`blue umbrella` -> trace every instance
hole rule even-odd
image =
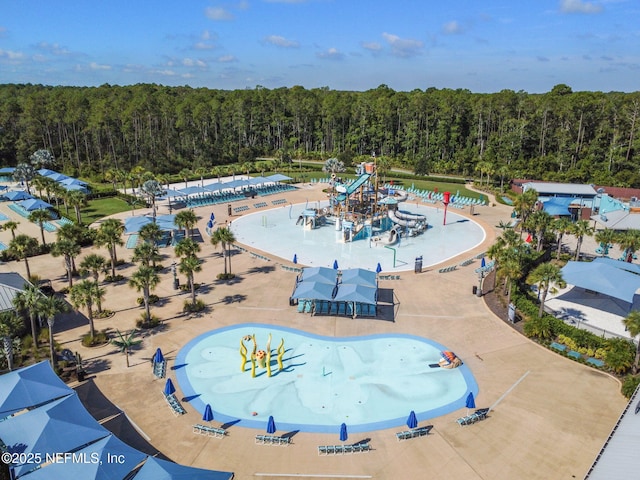
[[[340,429],[340,441],[346,441],[348,438],[347,427],[345,423],[342,423]]]
[[[379,263],[378,262],[376,269],[376,273],[380,273],[382,270],[381,264]]]
[[[466,399],[466,407],[469,408],[476,408],[474,396],[472,392],[470,392]]]
[[[164,358],[160,348],[157,348],[156,352],[153,358],[153,361],[156,363],[160,363],[164,362]]]
[[[175,393],[175,388],[170,378],[168,378],[166,382],[164,391],[165,395],[171,395]]]
[[[482,257],[481,262],[481,268],[484,268],[486,265],[485,257]]]
[[[418,423],[416,415],[413,409],[410,413],[408,418],[406,422],[408,428],[413,429],[417,427]]]
[[[297,254],[294,254],[293,259],[293,263],[296,264],[297,264]]]
[[[209,229],[213,228],[213,222],[210,220],[207,224],[207,226]]]
[[[212,223],[215,219],[215,216],[213,212],[212,212],[210,216],[210,220]]]
[[[274,434],[276,431],[276,427],[273,416],[269,416],[269,417],[266,430],[268,434]]]
[[[338,264],[337,260],[334,260],[333,267],[333,269],[338,270],[339,266],[338,268]]]
[[[214,418],[212,410],[210,404],[206,404],[204,413],[202,417],[203,421],[209,422],[213,420]]]

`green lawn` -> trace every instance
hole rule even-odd
[[[105,198],[90,200],[85,207],[81,208],[82,220],[85,225],[88,225],[100,219],[113,214],[130,210],[131,206],[127,202],[120,198],[116,197],[109,197]],[[69,210],[69,215],[73,216],[74,214],[72,209]]]

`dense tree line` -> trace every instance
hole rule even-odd
[[[143,84],[128,86],[72,87],[0,84],[0,162],[10,166],[24,161],[39,148],[53,152],[59,169],[71,174],[104,179],[106,171],[129,171],[135,167],[158,173],[176,173],[183,169],[206,169],[227,164],[252,162],[258,156],[324,159],[334,156],[347,163],[357,156],[369,156],[373,152],[418,173],[436,173],[487,176],[497,182],[510,176],[640,187],[637,157],[639,142],[640,93],[573,92],[567,85],[558,85],[545,95],[507,90],[491,94],[476,94],[467,90],[433,89],[397,92],[384,85],[365,92],[336,91],[324,88],[310,90],[300,87],[271,89],[261,88],[231,91]]]

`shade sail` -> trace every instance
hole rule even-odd
[[[250,185],[260,185],[268,183],[275,183],[272,181],[265,177],[260,176],[258,177],[253,177],[248,179]]]
[[[71,479],[94,480],[109,480],[125,478],[133,469],[145,459],[146,455],[130,447],[113,435],[109,436],[75,452],[75,458],[81,460],[52,463],[30,473],[22,478],[30,480]]]
[[[340,284],[337,292],[333,300],[338,301],[352,302],[375,305],[376,303],[376,295],[377,289],[363,285],[349,284]]]
[[[139,471],[135,476],[135,480],[229,480],[233,478],[233,473],[229,472],[213,471],[184,466],[167,461],[152,457],[149,457]]]
[[[153,216],[133,216],[125,218],[125,234],[138,233],[143,226],[153,222]],[[177,228],[175,224],[175,215],[158,215],[156,218],[156,223],[161,230],[166,231],[173,230]]]
[[[195,194],[199,194],[208,193],[209,191],[199,186],[190,186],[183,189],[180,189],[180,193],[181,192],[186,196]]]
[[[22,201],[19,205],[27,211],[29,212],[37,210],[53,208],[52,205],[39,199],[32,198]]]
[[[20,453],[37,453],[41,455],[41,461],[37,462],[37,457],[29,458],[35,462],[16,466],[15,471],[18,476],[26,473],[35,468],[37,464],[45,461],[46,454],[50,454],[69,452],[108,436],[111,433],[99,424],[95,420],[86,410],[76,395],[73,394],[0,422],[0,437],[6,445],[9,452]]]
[[[623,261],[616,260],[611,258],[603,257],[598,257],[593,260],[593,262],[600,263],[640,275],[640,265]]]
[[[15,171],[15,167],[2,167],[4,168],[0,168],[0,175],[4,175],[11,174]]]
[[[326,283],[309,281],[304,281],[297,284],[296,288],[292,296],[295,299],[303,299],[324,300],[331,301],[333,298],[333,293],[336,285]]]
[[[89,185],[85,182],[75,178],[69,177],[65,179],[64,179],[58,182],[64,185],[85,185],[83,186]]]
[[[53,371],[47,361],[44,361],[0,376],[0,418],[10,415],[18,411],[44,403],[74,393]]]
[[[13,190],[15,191],[11,191],[4,194],[2,195],[7,199],[13,201],[17,201],[29,199],[35,198],[34,197],[25,191],[21,190]]]
[[[46,176],[58,182],[60,182],[69,178],[71,178],[64,174],[58,173],[57,172]]]
[[[309,268],[304,268],[301,277],[302,281],[316,281],[326,283],[330,283],[335,284],[337,281],[337,271],[333,269],[325,267],[313,267]]]
[[[353,284],[364,285],[372,287],[377,287],[377,277],[376,273],[365,269],[356,268],[354,269],[342,270],[341,284]]]
[[[604,262],[583,262],[569,261],[566,266],[562,268],[563,279],[569,284],[573,285],[623,300],[629,303],[633,303],[634,296],[640,285],[640,276],[622,269],[609,265]]]
[[[576,198],[568,197],[554,197],[543,203],[543,208],[545,212],[552,216],[570,216],[569,206],[575,201],[579,202],[580,200]]]
[[[273,182],[277,182],[284,181],[292,180],[292,178],[284,175],[282,174],[274,174],[267,177],[266,177],[269,181]]]

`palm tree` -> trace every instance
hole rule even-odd
[[[211,243],[216,247],[220,244],[223,250],[224,264],[224,276],[231,275],[231,256],[230,252],[231,244],[236,241],[236,238],[228,227],[220,227],[215,230],[211,238]],[[228,260],[228,271],[227,268],[227,258]]]
[[[79,308],[86,307],[88,315],[90,334],[91,338],[95,337],[95,331],[93,315],[93,305],[97,298],[101,293],[94,283],[88,280],[84,280],[74,285],[70,292],[70,299],[75,308]]]
[[[571,232],[573,223],[568,219],[564,217],[560,217],[552,221],[551,227],[557,235],[557,246],[556,259],[559,260],[561,255],[562,247],[562,241],[564,235]]]
[[[155,223],[148,223],[141,227],[140,231],[138,232],[140,237],[146,242],[156,246],[158,245],[158,241],[163,238],[163,233],[158,224],[154,222]]]
[[[183,210],[176,214],[174,221],[175,225],[181,228],[185,229],[185,237],[191,237],[193,228],[197,225],[197,221],[198,219],[195,213],[192,209],[187,210]]]
[[[154,268],[143,265],[142,264],[137,271],[132,276],[129,282],[130,286],[135,287],[138,291],[142,291],[145,310],[145,316],[147,322],[151,320],[150,305],[149,301],[150,293],[157,285],[160,280],[159,276]]]
[[[581,248],[584,236],[588,236],[592,235],[594,230],[589,224],[588,220],[577,220],[573,225],[571,233],[576,236],[577,240],[575,259],[577,261],[579,260]]]
[[[92,275],[96,288],[99,288],[99,276],[100,272],[105,272],[107,268],[107,259],[100,255],[92,253],[86,256],[80,263],[80,274],[84,276],[88,274]],[[99,295],[97,298],[96,306],[98,313],[102,313],[102,307],[101,298]]]
[[[542,293],[540,299],[540,305],[538,315],[538,317],[541,317],[544,311],[544,306],[547,294],[552,283],[559,283],[563,281],[561,270],[557,265],[550,263],[544,263],[537,266],[530,274],[528,279],[530,283],[538,285],[538,291]]]
[[[184,180],[185,184],[185,188],[189,187],[188,186],[188,181],[189,179],[192,175],[193,174],[191,170],[184,168],[178,174],[181,179]]]
[[[636,230],[628,230],[618,235],[617,242],[623,251],[623,257],[624,261],[631,263],[633,260],[634,254],[640,247],[640,231]]]
[[[121,170],[112,168],[107,170],[106,170],[104,174],[105,180],[111,182],[114,190],[117,190],[117,183],[123,180],[124,174]]]
[[[81,248],[77,243],[72,240],[66,239],[62,239],[52,245],[51,254],[55,257],[62,256],[64,257],[65,265],[67,272],[69,288],[73,288],[74,260],[81,252]]]
[[[46,246],[46,242],[44,232],[44,226],[45,222],[51,220],[51,214],[49,210],[45,209],[39,209],[31,212],[28,217],[28,220],[34,223],[38,224],[41,232],[42,244],[43,247]]]
[[[524,227],[533,231],[536,235],[537,241],[536,251],[541,251],[545,233],[551,224],[553,218],[548,213],[543,210],[538,210],[529,215],[525,224]]]
[[[89,238],[94,231],[85,226],[74,223],[65,223],[59,227],[56,235],[58,241],[65,239],[80,245],[88,238]],[[76,272],[75,256],[71,256],[72,267],[72,271]]]
[[[523,266],[519,259],[515,256],[506,256],[499,264],[496,274],[504,278],[505,284],[505,293],[507,296],[507,305],[510,305],[512,292],[513,283],[519,280],[523,273]]]
[[[27,278],[28,279],[32,278],[28,261],[28,257],[35,254],[38,248],[38,244],[36,239],[24,234],[19,234],[10,243],[8,248],[9,252],[19,259],[23,259],[25,263]]]
[[[6,310],[0,313],[0,337],[2,338],[4,355],[7,360],[7,366],[10,371],[13,369],[13,338],[20,332],[23,327],[23,322],[15,310]]]
[[[54,347],[53,329],[55,322],[55,316],[68,310],[67,303],[55,296],[45,296],[41,305],[41,314],[46,318],[49,329],[49,344],[51,364],[55,370],[56,362]]]
[[[143,341],[135,338],[137,334],[137,330],[132,330],[127,337],[124,337],[120,331],[116,330],[118,338],[111,341],[111,343],[119,348],[121,352],[125,353],[126,359],[126,364],[128,369],[130,367],[129,360],[130,351],[132,347],[140,344]]]
[[[87,195],[79,190],[72,190],[68,191],[65,197],[68,203],[72,205],[74,209],[77,223],[82,225],[81,212],[81,207],[86,203]]]
[[[623,319],[623,323],[632,338],[634,338],[640,334],[640,310],[632,310],[627,316],[627,317]],[[640,342],[636,346],[636,354],[635,359],[633,365],[633,372],[635,375],[638,371],[638,368],[640,360]]]
[[[523,225],[525,223],[528,217],[532,212],[535,205],[538,199],[538,192],[533,189],[529,189],[524,192],[516,196],[513,203],[515,209],[518,213],[520,217]]]
[[[182,257],[180,263],[180,273],[186,275],[191,292],[192,298],[192,304],[196,305],[196,298],[194,277],[194,273],[200,272],[202,268],[201,263],[196,254],[200,251],[200,247],[196,242],[189,238],[184,238],[176,245],[174,251],[177,256]]]
[[[156,262],[162,258],[158,252],[158,247],[150,243],[142,242],[135,247],[134,252],[132,259],[133,262],[140,262],[141,265],[146,266],[152,265],[152,269],[156,267]]]
[[[194,172],[196,175],[200,177],[201,183],[201,187],[204,188],[204,174],[205,176],[208,172],[208,169],[205,167],[200,166],[202,167],[197,167]]]
[[[121,220],[117,219],[108,219],[101,223],[96,235],[95,243],[99,246],[107,246],[111,260],[111,271],[112,279],[116,277],[115,269],[117,262],[116,246],[122,246],[124,243],[122,239],[122,235],[124,231],[124,226]]]
[[[607,255],[609,250],[615,242],[617,238],[616,231],[606,228],[605,229],[596,231],[594,236],[595,240],[600,244],[600,253],[603,257]]]
[[[24,312],[29,316],[33,342],[36,349],[38,348],[37,324],[36,319],[41,313],[42,303],[44,296],[38,287],[28,283],[25,288],[14,297],[13,303],[17,310]]]
[[[30,183],[33,178],[38,174],[32,165],[25,163],[21,163],[16,166],[13,173],[13,177],[16,181],[25,183],[26,188],[28,193],[30,193]]]
[[[5,230],[10,230],[11,232],[12,238],[14,241],[16,237],[15,230],[18,228],[19,222],[13,221],[14,220],[9,220],[2,225],[2,229]]]

